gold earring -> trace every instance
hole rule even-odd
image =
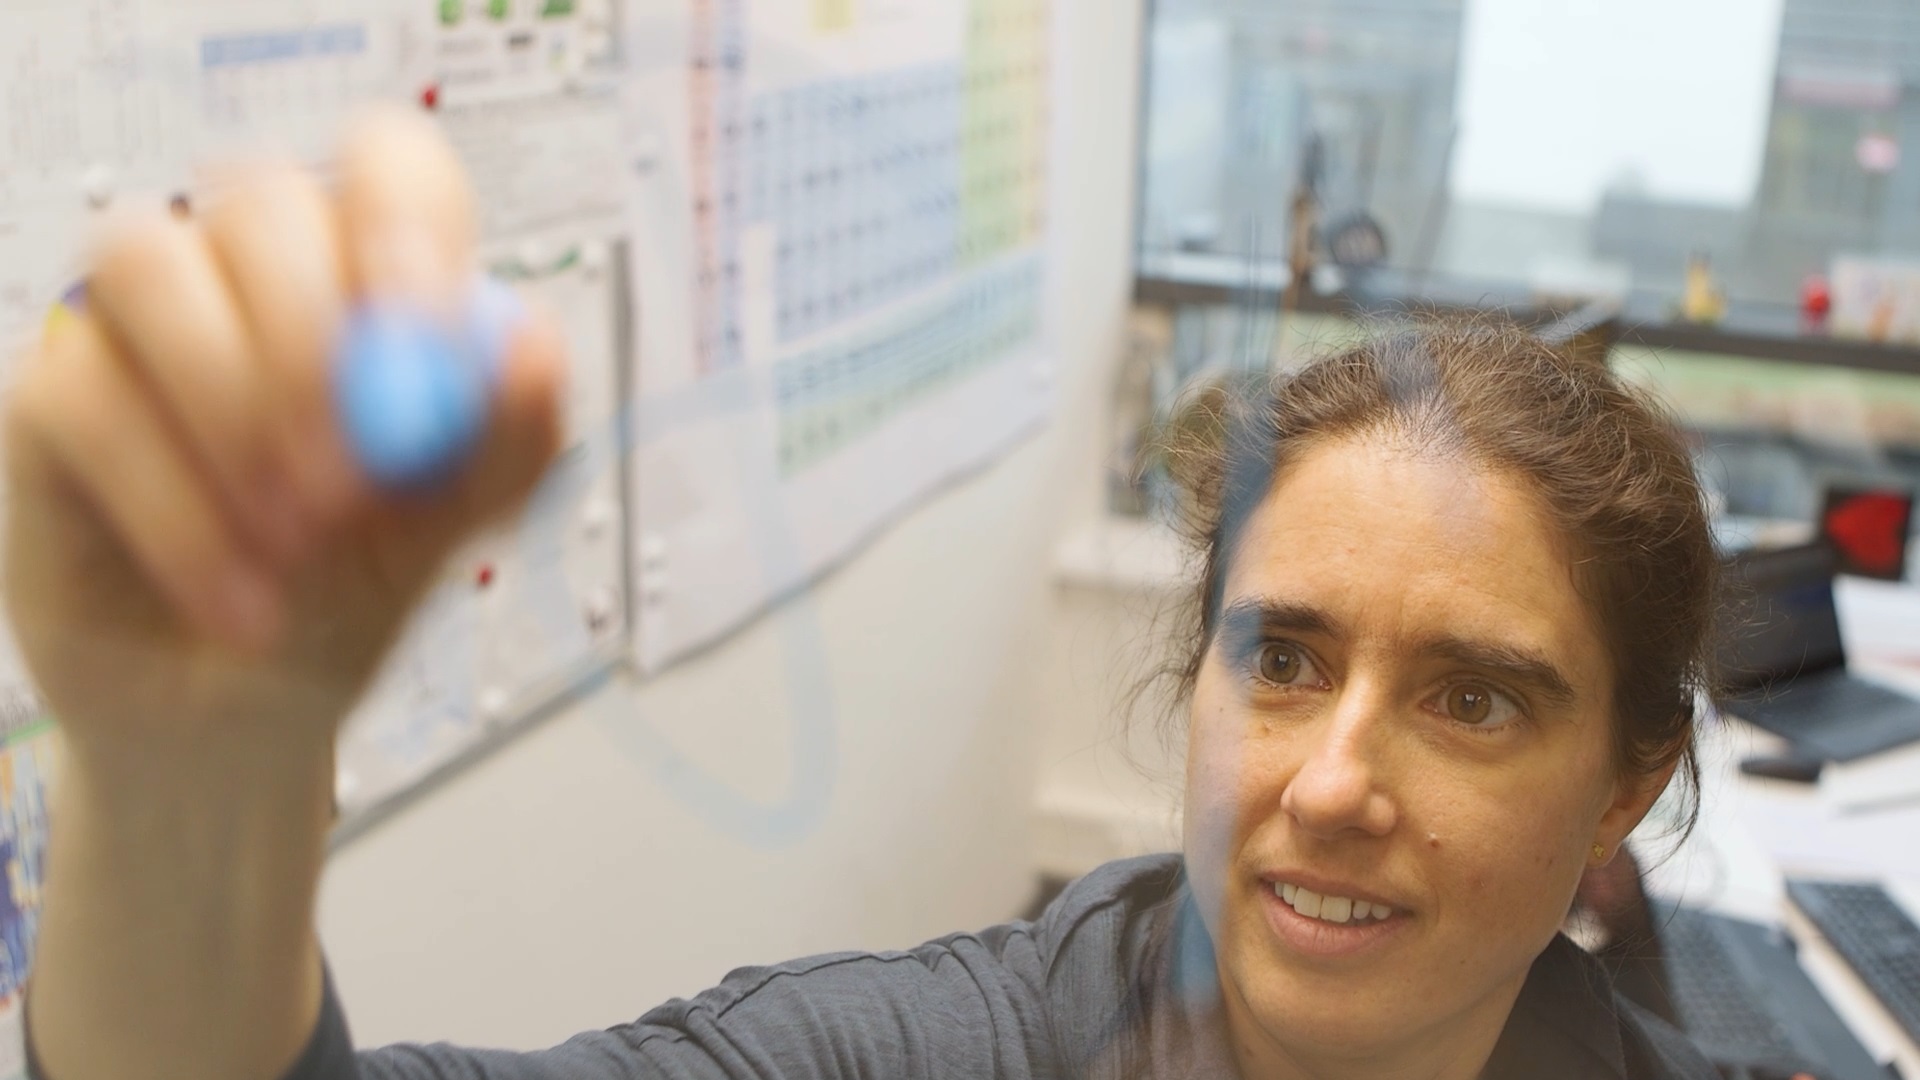
[[[1593,855],[1596,860],[1604,860],[1606,853],[1606,848],[1601,844],[1596,842],[1592,849]]]

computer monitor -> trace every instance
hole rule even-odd
[[[1827,491],[1820,519],[1821,534],[1838,554],[1839,572],[1888,580],[1900,580],[1904,577],[1914,506],[1913,493],[1903,490],[1879,488],[1832,488]]]

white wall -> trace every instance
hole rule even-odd
[[[1174,657],[1184,604],[1190,600],[1192,575],[1184,545],[1167,530],[1141,521],[1093,520],[1071,531],[1057,550],[1059,568],[1036,697],[1043,717],[1036,787],[1035,863],[1050,877],[1071,879],[1115,858],[1178,849],[1184,774],[1184,717],[1170,714],[1169,681],[1158,676]]]
[[[1051,548],[1065,526],[1095,513],[1108,384],[1130,282],[1140,15],[1138,0],[1060,0],[1053,310],[1057,313],[1060,405],[1054,425],[995,467],[921,509],[812,593],[727,644],[638,690],[619,685],[538,729],[338,853],[322,890],[321,932],[361,1045],[423,1039],[531,1049],[630,1019],[670,996],[697,992],[734,966],[835,949],[906,946],[952,930],[977,928],[1015,915],[1033,894],[1031,809],[1039,735],[1034,714],[1050,609]],[[783,791],[791,749],[785,675],[787,633],[822,634],[833,700],[837,765],[825,814],[797,844],[757,846],[659,789],[647,740],[663,736],[715,777],[749,791]]]

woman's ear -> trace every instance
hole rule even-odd
[[[1603,853],[1599,861],[1603,863],[1611,859],[1626,838],[1639,824],[1668,787],[1681,760],[1681,755],[1674,755],[1664,764],[1650,771],[1621,774],[1616,781],[1613,799],[1602,815],[1594,836],[1594,842]]]

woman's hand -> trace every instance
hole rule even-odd
[[[488,438],[471,465],[442,492],[403,500],[372,491],[346,450],[330,387],[330,357],[348,308],[363,296],[414,304],[456,321],[473,277],[472,197],[451,151],[426,121],[396,113],[368,118],[345,142],[333,190],[293,167],[246,170],[195,223],[158,216],[116,222],[93,260],[84,316],[55,330],[28,362],[8,404],[6,453],[11,495],[5,558],[7,604],[29,666],[77,753],[139,756],[236,734],[333,728],[351,706],[448,550],[479,524],[518,505],[556,450],[560,346],[551,327],[529,324],[517,334],[498,390]]]
[[[514,334],[476,456],[441,491],[400,499],[372,490],[347,451],[331,396],[331,355],[350,308],[368,298],[417,306],[457,326],[473,280],[472,198],[449,147],[418,117],[383,113],[358,127],[343,148],[331,190],[295,168],[257,168],[238,177],[198,223],[160,217],[119,222],[92,261],[85,315],[49,332],[6,402],[5,449],[11,500],[5,540],[5,595],[20,647],[65,737],[30,1000],[30,1038],[47,1073],[69,1080],[188,1076],[201,1080],[267,1080],[291,1066],[319,1014],[321,975],[313,912],[329,823],[335,732],[450,549],[480,524],[519,505],[556,452],[561,346],[554,328],[532,319]]]

